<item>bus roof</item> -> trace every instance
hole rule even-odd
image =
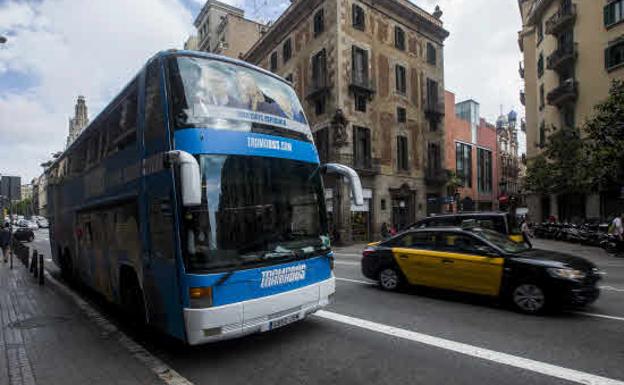
[[[264,69],[244,61],[224,56],[198,51],[170,49],[158,52],[148,59],[146,63],[142,66],[135,76],[126,84],[123,87],[107,105],[94,117],[83,131],[58,158],[53,161],[46,171],[50,170],[60,162],[65,156],[69,152],[83,140],[86,136],[94,122],[113,105],[113,103],[124,91],[152,61],[162,58],[181,56],[189,56],[221,61],[245,67],[257,71],[281,81],[287,85],[292,86],[292,84],[280,76]]]

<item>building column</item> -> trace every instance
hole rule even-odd
[[[351,212],[351,204],[349,184],[343,177],[338,177],[336,180],[336,187],[334,191],[334,223],[337,239],[337,244],[344,245],[352,243]]]
[[[585,215],[586,219],[600,218],[600,195],[597,193],[591,193],[586,196],[586,211]]]

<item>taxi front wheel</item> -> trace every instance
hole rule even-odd
[[[522,282],[515,285],[511,292],[511,300],[516,309],[527,314],[538,314],[544,312],[548,304],[546,293],[542,286],[537,283],[531,282]]]
[[[382,289],[389,291],[396,291],[401,287],[402,283],[402,275],[400,271],[395,267],[386,267],[381,270],[379,274],[379,282]]]

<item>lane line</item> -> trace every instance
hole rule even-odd
[[[611,286],[600,286],[600,289],[609,291],[624,292],[624,288],[619,288]]]
[[[116,337],[117,341],[136,359],[144,365],[150,370],[167,385],[192,385],[194,384],[181,375],[161,360],[152,354],[140,344],[136,342],[113,324],[104,316],[70,288],[57,280],[47,271],[45,271],[45,278],[62,292],[70,297],[85,315],[95,323],[107,336]]]
[[[624,317],[613,316],[609,315],[595,313],[575,311],[570,313],[574,314],[605,319],[620,321],[624,321]],[[335,277],[336,280],[350,283],[366,285],[371,286],[376,286],[377,284],[376,282],[353,279],[343,278],[339,277]]]
[[[335,277],[336,280],[338,281],[342,281],[346,282],[353,283],[368,285],[372,286],[376,285],[376,283],[371,281],[367,281],[352,279]]]
[[[335,252],[335,255],[340,256],[352,257],[356,257],[361,258],[362,256],[362,254],[354,253],[345,253]]]
[[[587,385],[624,385],[624,382],[580,371],[538,361],[471,345],[416,332],[340,314],[323,310],[319,310],[315,315],[321,318],[379,333],[450,351],[477,358],[521,369],[556,378]]]
[[[577,311],[574,312],[574,314],[592,317],[607,319],[619,321],[624,321],[624,317],[613,316],[602,314],[585,312]]]
[[[342,261],[338,260],[334,260],[334,263],[337,265],[341,265],[356,266],[360,266],[361,264],[360,262]]]

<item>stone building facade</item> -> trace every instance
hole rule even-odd
[[[267,28],[265,25],[245,18],[245,14],[242,9],[214,0],[208,0],[203,7],[196,19],[194,23],[199,35],[193,40],[192,36],[185,45],[186,49],[198,50],[222,55],[234,58],[240,58],[261,36]]]
[[[343,163],[353,167],[361,175],[366,201],[364,208],[351,205],[347,187],[340,178],[325,178],[326,196],[333,226],[333,235],[339,242],[362,241],[378,238],[382,223],[402,227],[427,214],[427,199],[441,197],[444,193],[447,173],[442,169],[444,133],[444,69],[443,43],[448,35],[440,19],[440,10],[433,16],[406,0],[295,0],[245,56],[246,60],[280,75],[292,82],[304,106],[322,161]]]
[[[77,102],[75,106],[75,113],[74,117],[69,119],[69,133],[67,138],[66,147],[67,149],[81,133],[83,129],[87,126],[89,122],[88,115],[88,111],[86,103],[84,96],[78,96]]]
[[[594,106],[607,98],[611,80],[624,78],[624,0],[518,0],[523,23],[518,42],[525,60],[520,65],[520,76],[525,80],[525,89],[520,92],[521,101],[526,107],[527,156],[529,160],[542,153],[549,135],[560,127],[582,127],[583,122],[592,115]],[[542,196],[535,194],[526,197],[533,221],[541,221],[550,216],[563,220],[608,217],[624,209],[624,200],[618,199],[620,195],[619,186],[611,190],[587,195],[565,194],[558,196]]]
[[[515,111],[511,111],[506,115],[502,115],[497,119],[496,126],[499,154],[499,174],[500,198],[501,208],[506,209],[523,205],[521,194],[522,190],[521,181],[523,168],[522,159],[520,155],[520,147],[519,134],[521,130],[518,123],[518,116]]]
[[[445,168],[454,171],[459,178],[463,180],[462,186],[455,192],[452,191],[448,194],[456,200],[447,208],[453,211],[457,210],[470,211],[482,211],[497,210],[499,192],[498,165],[499,159],[496,127],[480,117],[480,108],[479,103],[473,100],[468,100],[457,103],[453,92],[445,91]]]

